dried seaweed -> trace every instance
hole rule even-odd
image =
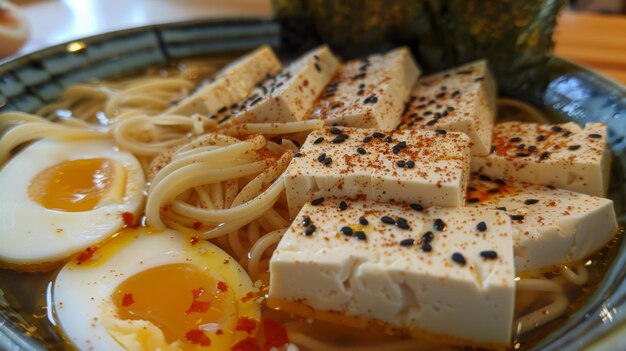
[[[276,16],[283,26],[284,44],[291,50],[307,47],[325,41],[337,52],[347,58],[355,57],[401,45],[408,45],[413,51],[421,66],[428,72],[441,70],[482,57],[488,58],[492,69],[498,80],[501,92],[508,95],[534,100],[539,97],[547,82],[545,68],[552,46],[552,34],[559,11],[565,4],[565,0],[391,0],[273,0]]]

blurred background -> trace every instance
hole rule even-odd
[[[11,0],[0,0],[0,57],[9,58],[13,55],[26,54],[48,46],[70,41],[77,38],[135,26],[203,18],[265,16],[272,16],[271,0]],[[626,0],[572,0],[566,10],[560,15],[554,38],[556,54],[599,71],[605,75],[626,85]],[[26,27],[19,29],[16,24],[21,21],[26,22]],[[19,13],[12,17],[11,12],[15,8]]]

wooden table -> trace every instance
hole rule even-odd
[[[596,70],[626,85],[626,16],[593,14],[565,11],[559,18],[554,37],[556,54],[570,60]]]

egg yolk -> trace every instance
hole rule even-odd
[[[211,330],[220,335],[233,328],[237,314],[237,305],[233,294],[226,283],[216,278],[211,270],[194,265],[181,263],[160,266],[143,271],[128,278],[118,286],[112,296],[117,308],[119,318],[126,320],[143,320],[151,322],[159,327],[168,343],[179,340],[184,343],[205,346],[210,346],[209,334],[204,331]]]
[[[112,160],[100,158],[80,159],[65,161],[50,167],[38,173],[31,181],[28,192],[31,199],[48,209],[72,212],[88,211],[94,209],[111,188],[115,178],[119,177],[115,164]],[[124,183],[126,179],[116,179]]]

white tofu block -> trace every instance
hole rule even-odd
[[[285,185],[290,214],[293,217],[307,201],[317,197],[340,197],[378,201],[393,202],[418,203],[424,206],[439,206],[456,207],[463,206],[465,190],[469,174],[469,140],[465,134],[451,132],[443,134],[432,131],[411,130],[393,131],[383,133],[375,130],[344,127],[334,127],[315,131],[308,136],[299,153],[299,157],[294,157],[284,174]]]
[[[472,156],[471,164],[472,172],[503,179],[540,185],[549,185],[590,195],[603,197],[607,192],[610,161],[606,143],[606,126],[602,123],[589,123],[583,128],[572,122],[554,125],[547,125],[517,122],[500,123],[494,127],[492,152],[488,155],[480,156]]]
[[[478,344],[508,345],[511,339],[515,292],[511,221],[503,212],[478,208],[430,208],[419,212],[409,207],[363,201],[348,201],[346,210],[340,210],[338,202],[328,200],[317,206],[307,203],[282,238],[270,261],[270,284],[269,297],[273,303],[282,301],[300,303],[318,311],[326,311],[383,323],[417,335],[430,335]],[[389,216],[396,224],[383,223],[383,216]],[[487,226],[483,232],[476,228],[481,221]],[[423,239],[431,235],[433,240]]]
[[[215,77],[201,86],[192,94],[164,112],[164,114],[192,115],[196,113],[206,115],[214,114],[221,109],[228,107],[243,100],[254,89],[255,85],[264,80],[267,76],[276,74],[281,69],[281,63],[269,46],[261,46],[261,47],[243,56],[221,69]]]
[[[559,264],[566,264],[584,259],[608,244],[618,231],[618,226],[612,200],[554,188],[520,183],[484,180],[474,177],[470,182],[467,195],[469,206],[502,211],[512,217],[515,230],[514,241],[515,266],[518,273],[530,270],[542,269]]]
[[[262,83],[247,97],[238,110],[233,112],[234,119],[238,122],[282,122],[297,121],[305,119],[306,114],[311,108],[314,102],[334,75],[340,64],[327,46],[321,46],[310,51],[283,69],[276,75],[267,79]],[[226,117],[218,116],[223,121]]]
[[[488,69],[487,60],[479,60],[456,68],[421,78],[414,87],[402,118],[400,128],[431,129],[429,130],[440,129],[465,133],[471,138],[471,155],[480,155],[489,154],[495,113],[496,97],[496,83]]]
[[[407,48],[399,48],[382,55],[372,55],[366,58],[349,61],[343,65],[312,108],[310,118],[323,120],[330,125],[336,125],[357,127],[376,128],[384,130],[391,130],[396,128],[411,89],[421,72]]]

